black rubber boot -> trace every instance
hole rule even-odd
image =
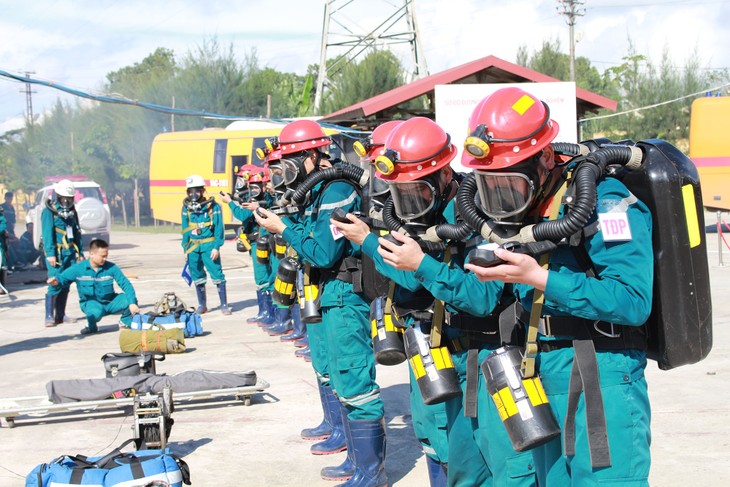
[[[231,309],[228,305],[227,301],[227,297],[226,282],[221,283],[217,284],[217,288],[220,300],[221,307],[221,311],[223,315],[231,315],[232,313]]]
[[[388,485],[388,481],[384,466],[386,443],[384,422],[382,418],[377,420],[350,420],[349,424],[352,443],[353,455],[356,468],[355,474],[346,482],[339,487],[379,487]]]
[[[315,455],[326,455],[338,453],[345,450],[347,448],[340,402],[330,387],[330,393],[325,396],[326,404],[332,428],[332,434],[325,440],[311,446],[310,452]]]
[[[196,284],[195,288],[198,301],[199,305],[195,312],[202,315],[207,312],[207,298],[205,284]]]
[[[56,326],[53,315],[55,306],[56,299],[57,295],[53,295],[45,294],[45,327],[51,327]]]
[[[1,267],[0,272],[0,295],[5,294],[6,294],[7,284],[7,269]]]
[[[258,311],[256,315],[251,317],[246,320],[247,323],[256,323],[262,318],[264,314],[263,293],[260,289],[256,291]]]
[[[329,411],[326,405],[326,398],[327,394],[332,394],[330,387],[319,384],[319,390],[320,400],[323,411],[323,420],[319,425],[312,428],[306,428],[302,430],[300,434],[303,439],[314,441],[324,440],[330,436],[332,432],[332,427],[329,418]]]
[[[304,357],[312,352],[310,352],[310,348],[307,344],[307,346],[303,348],[301,348],[295,351],[295,356],[304,358]]]
[[[426,459],[427,465],[430,484],[430,487],[447,487],[447,465],[437,461],[426,455]]]
[[[54,324],[60,324],[64,322],[65,314],[69,291],[66,290],[59,293],[56,297],[54,309]]]
[[[354,461],[351,435],[349,425],[349,421],[347,420],[348,410],[344,405],[341,405],[340,412],[342,417],[347,447],[347,456],[343,463],[337,466],[327,467],[322,468],[321,472],[321,476],[324,480],[337,481],[345,481],[350,479],[354,474],[356,468]]]

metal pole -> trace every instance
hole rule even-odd
[[[721,230],[722,232],[721,221],[721,211],[718,210],[716,213],[717,217],[717,224],[718,244],[718,248],[719,266],[724,266],[723,260],[722,235]]]

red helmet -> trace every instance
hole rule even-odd
[[[241,166],[237,175],[238,176],[244,176],[248,174],[249,177],[257,172],[260,172],[262,168],[258,166],[251,164],[248,164]]]
[[[279,141],[282,157],[291,154],[321,147],[325,147],[331,145],[331,138],[325,134],[321,126],[314,121],[310,120],[296,120],[286,125],[282,130],[279,136]]]
[[[257,172],[251,174],[249,179],[249,183],[264,183],[269,181],[269,174],[268,167],[264,166],[265,167],[257,167]]]
[[[469,120],[469,135],[464,144],[465,152],[462,164],[470,168],[486,170],[494,170],[506,168],[523,161],[536,154],[551,143],[558,133],[559,129],[558,123],[550,118],[549,106],[520,88],[509,87],[500,89],[485,98],[475,107]]]
[[[448,165],[456,155],[456,148],[450,141],[450,136],[438,125],[433,121],[424,117],[414,117],[399,124],[392,129],[385,142],[385,149],[382,155],[377,156],[374,164],[379,178],[389,182],[403,182],[416,180],[433,173]]]
[[[387,138],[394,129],[404,121],[400,120],[392,120],[384,123],[376,127],[368,138],[364,141],[358,141],[354,143],[354,149],[357,155],[370,161],[374,162],[378,155],[383,155],[385,142]]]

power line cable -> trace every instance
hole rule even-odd
[[[630,113],[638,112],[664,105],[676,102],[688,98],[710,92],[718,91],[722,89],[730,86],[730,82],[717,87],[704,90],[694,93],[682,96],[671,100],[665,101],[650,105],[620,112],[604,115],[588,118],[579,119],[578,123],[589,121],[614,117]]]
[[[55,82],[13,74],[0,68],[0,76],[24,83],[35,84],[48,87],[62,91],[78,97],[89,99],[97,102],[140,107],[146,109],[162,113],[186,116],[193,116],[224,120],[265,121],[288,123],[291,119],[248,117],[219,114],[206,111],[183,109],[120,97],[103,95],[93,95],[87,92],[71,88]],[[323,127],[335,129],[344,135],[353,134],[365,134],[370,133],[327,123],[320,123]]]

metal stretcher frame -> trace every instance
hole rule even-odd
[[[15,427],[15,418],[19,416],[40,417],[59,412],[79,412],[109,408],[116,408],[126,406],[133,406],[134,397],[114,399],[113,398],[90,401],[81,401],[62,403],[53,403],[45,396],[28,396],[30,397],[0,398],[0,418],[4,419],[9,429]],[[258,379],[255,385],[177,393],[173,393],[173,403],[177,404],[187,401],[233,396],[237,399],[242,400],[245,406],[251,406],[251,395],[262,392],[271,385],[263,379]]]

